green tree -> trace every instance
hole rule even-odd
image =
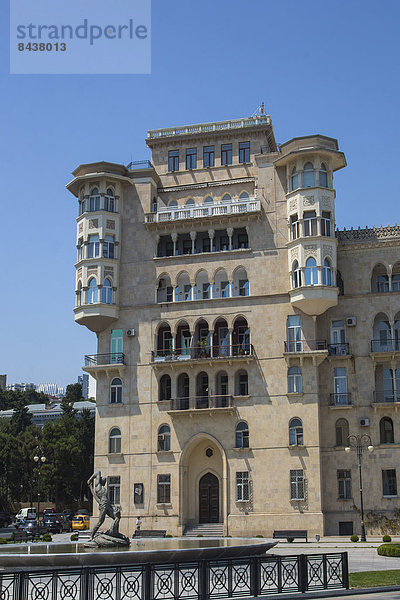
[[[68,401],[73,403],[79,401],[83,399],[82,394],[82,387],[80,383],[73,383],[75,384],[71,384],[67,385],[65,397]]]
[[[32,419],[25,402],[25,397],[21,393],[16,399],[13,406],[14,412],[10,420],[10,432],[12,435],[16,436],[25,430],[28,426],[32,424]]]

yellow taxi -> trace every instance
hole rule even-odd
[[[78,514],[73,517],[72,522],[72,529],[75,530],[85,530],[90,528],[90,517],[87,515],[82,514]]]

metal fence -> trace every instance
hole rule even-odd
[[[348,588],[348,559],[345,553],[285,556],[246,557],[228,560],[205,560],[167,564],[140,564],[127,566],[68,568],[25,571],[16,573],[0,572],[0,599],[5,600],[195,600],[202,600],[278,594],[283,593],[300,593],[327,589]]]

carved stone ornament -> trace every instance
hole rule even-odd
[[[98,228],[98,219],[89,219],[89,229],[93,229]]]
[[[107,275],[113,275],[114,273],[114,268],[112,267],[104,267],[104,274]]]
[[[115,230],[115,221],[111,220],[107,220],[106,224],[106,228],[111,230]]]
[[[296,209],[298,205],[297,198],[293,199],[291,199],[289,203],[289,210],[292,211]]]
[[[331,208],[331,198],[328,196],[324,196],[324,194],[321,198],[321,206],[324,208]]]
[[[87,269],[87,274],[88,276],[93,275],[97,275],[98,266],[93,266]]]
[[[310,206],[315,204],[315,199],[313,195],[309,196],[304,197],[303,201],[303,205],[306,206]]]
[[[78,232],[81,233],[83,232],[83,223],[80,223],[79,226]]]
[[[299,254],[299,249],[297,248],[293,248],[290,254],[291,260],[298,258]]]
[[[326,255],[331,256],[329,257],[333,258],[333,250],[332,246],[328,245],[323,245],[323,254]]]

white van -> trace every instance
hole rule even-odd
[[[27,508],[22,508],[18,513],[15,518],[16,521],[30,519],[36,519],[36,509],[33,507],[29,507]]]

